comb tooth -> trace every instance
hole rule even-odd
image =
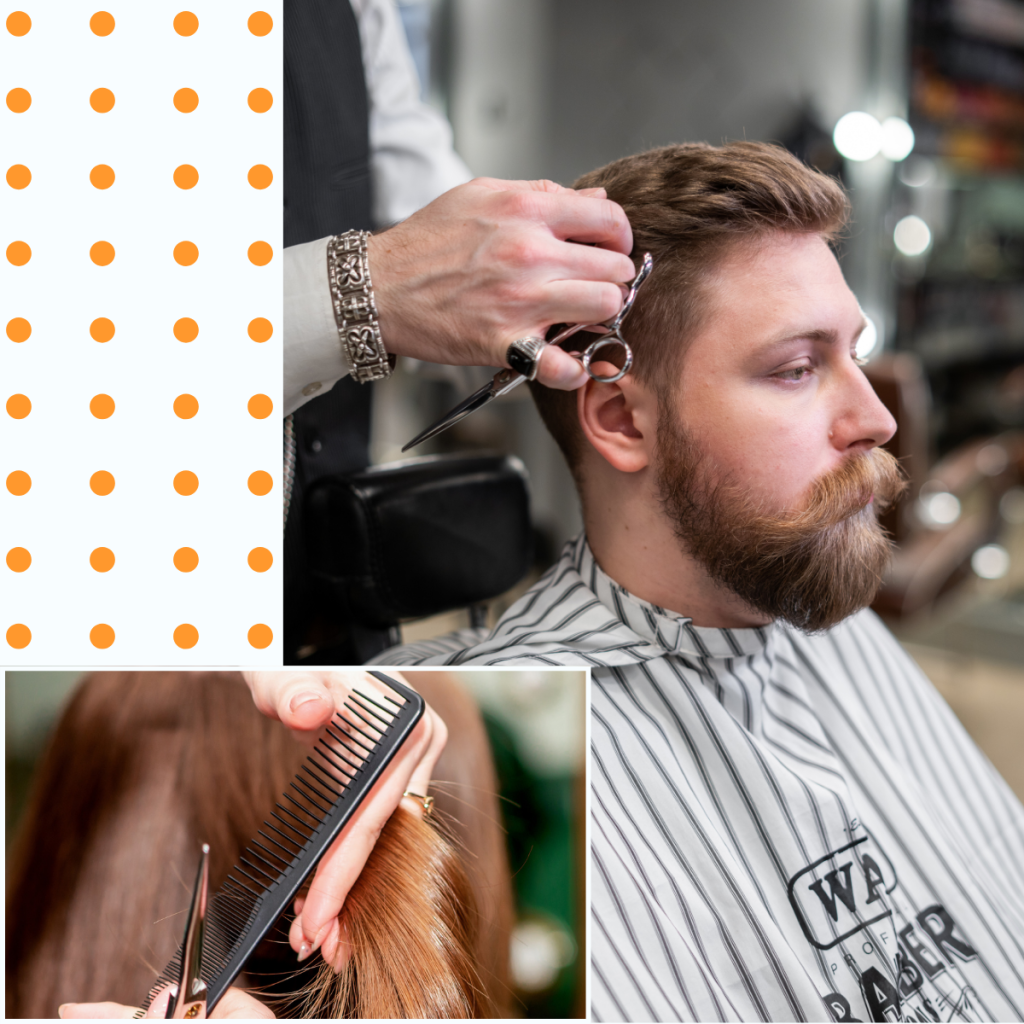
[[[282,805],[277,804],[283,813],[287,814],[292,818],[311,835],[315,830],[315,826],[312,826],[298,817]],[[304,813],[309,814],[301,806],[286,793],[281,796],[291,802]],[[309,835],[307,835],[305,841],[307,844],[309,840]],[[293,830],[302,834],[298,829]]]
[[[349,760],[341,750],[330,748],[335,756],[341,759],[345,764],[358,771],[362,768],[362,764],[357,764]],[[327,731],[336,741],[342,748],[345,752],[354,753],[344,746],[340,738],[336,737],[332,730],[328,727]]]
[[[307,758],[307,763],[302,765],[301,769],[309,775],[319,784],[333,794],[335,798],[342,795],[342,790],[333,788],[339,784],[339,780],[334,778],[324,771],[323,767],[311,756]],[[314,768],[320,775],[314,774]]]
[[[264,826],[279,835],[288,842],[297,847],[300,853],[302,847],[294,842],[290,837],[283,833],[268,822],[264,822]],[[293,860],[296,855],[296,851],[292,851],[261,831],[258,833],[262,835],[289,855],[289,860]]]
[[[356,724],[344,718],[345,723],[350,731],[347,734],[349,740],[366,750],[368,754],[373,752],[373,749],[377,742],[377,738],[366,732]],[[370,748],[365,747],[361,742],[353,733],[356,733],[371,744]]]
[[[388,710],[371,699],[359,691],[353,691],[350,697],[354,701],[358,699],[361,707],[368,713],[377,718],[387,726],[390,726],[394,716]],[[366,702],[389,716],[388,718],[384,718],[365,706]]]
[[[303,843],[296,843],[290,836],[286,836],[288,840],[298,846],[300,853],[306,841],[306,837],[303,833],[296,829],[291,824],[287,822],[274,812],[271,812],[271,816],[280,822],[292,831],[299,835],[303,839]],[[285,813],[293,817],[288,811],[279,804],[275,805]],[[269,823],[267,823],[269,827],[273,828],[273,826],[269,826]],[[285,833],[278,833],[283,835]],[[280,830],[274,829],[276,831]]]
[[[248,892],[257,899],[260,899],[260,894],[248,888],[248,886],[229,875],[228,877],[235,885]]]
[[[290,861],[284,859],[254,839],[251,845],[258,848],[271,857],[283,864],[285,870],[290,865]],[[273,862],[261,857],[260,859],[273,866]],[[262,835],[262,832],[257,833]],[[281,869],[276,869],[280,871]]]
[[[356,756],[362,756],[357,751],[353,751],[347,744],[352,743],[364,750],[369,754],[372,753],[372,749],[366,748],[353,737],[347,733],[340,736],[331,731],[330,726],[326,729],[336,740],[340,744],[350,753]]]
[[[320,774],[314,774],[313,770],[305,765],[302,766],[302,770],[306,772],[320,784],[330,792],[334,794],[335,799],[343,795],[344,789],[335,789],[333,785],[340,785],[339,780],[335,779],[331,776],[315,761],[309,757],[309,762],[316,770]]]
[[[308,831],[312,834],[321,821],[315,814],[292,797],[289,793],[285,792],[282,796],[288,800],[304,814],[313,819],[314,825],[304,824]],[[296,820],[302,821],[297,818]]]
[[[260,875],[268,879],[271,885],[277,881],[277,873],[268,873],[257,865],[248,860],[243,856],[239,857],[240,862],[255,871]],[[252,879],[267,888],[268,886],[258,879]],[[238,870],[242,870],[239,866]],[[253,877],[248,875],[246,877]]]
[[[314,750],[314,756],[310,756],[310,762],[320,774],[334,786],[338,786],[338,794],[341,795],[346,789],[352,777],[350,774],[342,774],[339,768],[330,762],[327,757],[318,750]]]
[[[296,777],[295,782],[289,783],[289,786],[295,790],[305,801],[323,814],[327,814],[329,810],[330,800],[328,800],[328,807],[321,807],[318,801],[303,789],[298,788],[300,785],[308,788],[311,792],[315,792],[302,777]],[[310,815],[316,817],[315,813],[310,810],[306,810]]]
[[[404,702],[400,702],[391,697],[384,693],[378,695],[383,699],[394,705],[400,709],[404,706]]]
[[[264,890],[267,888],[265,884],[251,875],[238,865],[235,865],[233,870],[238,872],[253,882],[253,884]]]
[[[314,786],[301,776],[296,776],[296,782],[301,784],[314,793],[327,803],[327,807],[323,808],[324,814],[328,813],[334,801],[326,794],[321,792],[318,788]],[[307,773],[312,776],[315,781],[319,781],[311,772]],[[308,798],[315,804],[317,801]]]
[[[378,738],[382,731],[377,725],[366,718],[357,710],[358,705],[346,703],[344,708],[354,715],[370,729],[377,733]]]

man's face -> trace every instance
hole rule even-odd
[[[871,601],[888,559],[888,543],[876,524],[875,508],[893,501],[902,486],[893,459],[875,448],[893,435],[895,423],[854,361],[854,350],[865,321],[827,244],[817,235],[778,234],[752,246],[741,243],[714,274],[707,291],[708,315],[683,358],[682,379],[673,404],[662,408],[658,429],[658,483],[663,506],[683,544],[713,576],[758,609],[807,629],[825,628]]]

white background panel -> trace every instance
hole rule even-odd
[[[32,246],[30,263],[19,267],[0,257],[0,330],[14,316],[31,322],[32,337],[18,345],[0,333],[0,400],[22,393],[32,400],[31,414],[19,421],[0,411],[0,548],[26,547],[33,563],[21,573],[0,564],[0,661],[9,665],[189,665],[280,664],[281,618],[281,17],[280,2],[106,4],[25,0],[15,7],[32,16],[31,32],[19,38],[0,28],[0,96],[19,86],[31,92],[32,105],[24,114],[0,106],[0,164],[28,166],[32,183],[20,191],[0,182],[0,251],[17,239]],[[257,9],[271,14],[275,28],[263,38],[249,33],[246,20]],[[270,320],[275,334],[262,345],[249,340],[246,327],[255,316]],[[92,264],[88,250],[99,239],[114,244],[116,257],[106,268]],[[117,26],[106,38],[93,35],[88,20],[99,9],[113,14]],[[113,473],[116,488],[103,498],[90,492],[89,478],[97,469]],[[175,33],[172,19],[185,8],[199,17],[199,30],[188,38]],[[190,267],[176,265],[172,249],[183,239],[197,244],[200,258]],[[89,325],[98,316],[113,320],[116,335],[103,345],[90,338]],[[263,268],[250,263],[246,249],[257,239],[273,246],[274,258]],[[249,415],[246,404],[254,393],[270,396],[275,410],[263,421]],[[102,86],[115,94],[114,109],[102,115],[89,107],[90,92]],[[172,479],[181,469],[196,473],[200,487],[188,498],[175,492]],[[14,469],[29,473],[33,485],[24,497],[10,494],[4,481]],[[96,547],[111,548],[117,562],[106,574],[90,568],[89,554]],[[194,189],[178,189],[171,175],[181,163],[194,165],[200,177]],[[187,345],[174,338],[173,323],[183,316],[198,322],[199,336]],[[173,108],[174,91],[187,87],[199,94],[198,108],[187,115]],[[270,90],[274,105],[263,115],[248,109],[247,96],[254,87]],[[267,164],[275,176],[270,187],[257,191],[246,180],[253,164]],[[98,163],[113,167],[116,182],[107,190],[93,188],[88,173]],[[253,547],[267,548],[275,558],[271,570],[257,574],[246,563]],[[110,419],[96,419],[88,407],[95,394],[111,395],[117,407]],[[6,643],[6,631],[17,622],[31,628],[32,642],[20,651]],[[100,622],[114,627],[115,643],[102,651],[90,643],[90,630]],[[197,628],[200,641],[187,651],[175,645],[172,633],[183,622]],[[265,497],[251,494],[246,481],[254,470],[270,473],[274,487]],[[183,546],[198,552],[198,568],[186,574],[173,567],[173,554]],[[249,645],[248,630],[256,623],[271,627],[274,642],[262,651]],[[172,403],[182,393],[198,399],[198,413],[187,421],[175,416]]]

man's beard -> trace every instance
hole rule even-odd
[[[711,458],[677,423],[659,422],[657,478],[661,502],[685,551],[694,556],[714,580],[728,588],[752,608],[808,632],[824,631],[872,602],[891,558],[891,541],[877,522],[877,515],[900,496],[906,485],[896,459],[882,448],[850,456],[841,466],[815,482],[802,512],[771,511],[730,480],[713,486],[708,480]]]

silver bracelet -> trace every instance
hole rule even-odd
[[[385,350],[379,328],[378,315],[370,278],[367,254],[368,231],[352,230],[332,237],[327,245],[327,264],[330,292],[341,345],[351,366],[351,376],[360,384],[389,377],[395,362]]]

